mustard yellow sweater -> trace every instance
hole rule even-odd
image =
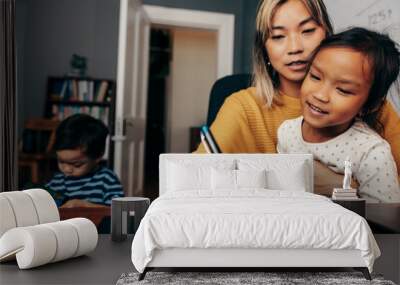
[[[274,105],[268,109],[255,94],[255,88],[251,87],[233,94],[226,99],[211,127],[211,130],[223,153],[276,153],[277,137],[277,129],[284,120],[296,118],[301,115],[300,99],[284,95],[282,95],[282,105]],[[388,141],[391,146],[393,156],[396,162],[398,174],[400,171],[400,119],[390,102],[386,101],[384,105],[379,119],[382,123],[384,127],[383,137]],[[206,151],[201,144],[196,153],[203,153]]]

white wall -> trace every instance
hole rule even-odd
[[[176,28],[172,30],[173,46],[171,67],[170,92],[167,96],[167,104],[168,108],[167,115],[167,152],[181,153],[189,151],[189,128],[192,126],[198,126],[204,124],[207,113],[209,93],[212,85],[217,80],[217,36],[216,32],[201,30]]]

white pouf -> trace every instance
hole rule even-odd
[[[61,221],[57,207],[53,199],[49,193],[42,189],[30,189],[30,190],[6,192],[0,193],[0,262],[9,260],[16,259],[20,269],[26,269],[86,254],[95,249],[98,241],[98,235],[96,227],[93,222],[85,218],[77,218]]]
[[[97,230],[94,224],[90,220],[83,218],[74,218],[74,219],[26,227],[17,227],[6,232],[0,239],[0,261],[12,259],[15,256],[20,269],[26,269],[36,267],[45,264],[83,255],[95,249],[98,239]]]

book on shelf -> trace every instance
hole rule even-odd
[[[99,102],[104,102],[106,98],[108,86],[109,84],[108,82],[103,80],[100,84],[96,98],[96,101]]]
[[[72,85],[70,81],[68,81],[70,80],[66,81],[67,87],[63,97],[61,97],[61,100],[68,101],[70,99],[72,92]]]
[[[108,99],[112,95],[112,91],[110,88],[110,82],[107,80],[92,79],[54,78],[49,81],[49,99],[53,101],[76,102],[96,102],[98,103],[109,102]]]
[[[91,110],[91,111],[90,115],[95,118],[98,119],[99,119],[100,115],[100,108],[97,106],[93,106]]]
[[[59,100],[63,99],[66,95],[68,87],[68,81],[64,81],[63,84],[63,86],[61,92],[59,96]]]
[[[102,121],[107,125],[109,124],[108,119],[109,121],[109,109],[108,107],[96,106],[79,106],[59,105],[53,105],[52,108],[53,115],[57,117],[60,121],[71,115],[80,113],[85,114],[91,115],[93,117]]]
[[[77,80],[72,80],[71,83],[71,95],[69,99],[71,101],[79,101],[78,88],[78,84]]]
[[[49,77],[48,82],[48,88],[46,113],[48,117],[55,117],[62,120],[71,115],[78,113],[85,113],[103,121],[108,126],[110,123],[110,114],[113,114],[114,105],[113,104],[114,89],[112,80],[90,78],[74,77]]]
[[[49,87],[49,91],[48,89],[50,100],[54,100],[55,101],[60,100],[60,95],[63,91],[63,90],[66,86],[65,87],[65,82],[59,81],[54,81]]]
[[[88,98],[88,81],[84,80],[79,80],[78,83],[78,100],[81,101],[89,101]]]
[[[89,81],[88,88],[88,101],[93,101],[94,99],[94,83],[93,81]]]

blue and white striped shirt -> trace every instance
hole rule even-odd
[[[69,200],[72,199],[79,199],[94,203],[100,204],[111,205],[112,198],[124,196],[122,186],[117,176],[113,171],[106,167],[102,166],[94,172],[88,174],[80,177],[69,177],[60,172],[55,174],[48,184],[45,186],[56,192],[59,192]]]

